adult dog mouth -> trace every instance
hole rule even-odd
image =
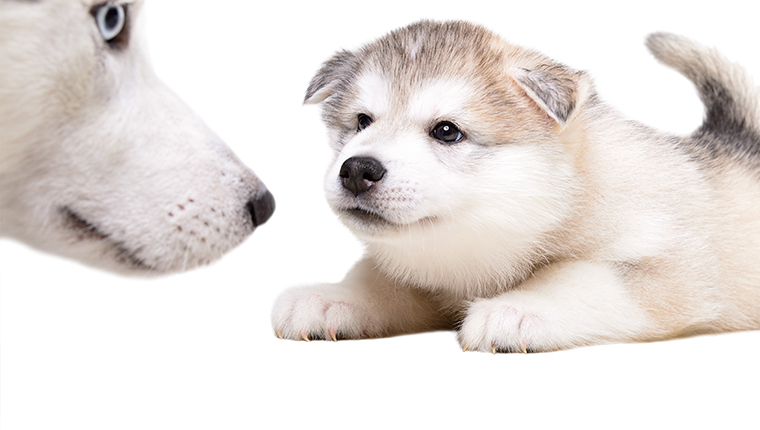
[[[59,208],[59,212],[63,218],[63,225],[70,230],[76,233],[76,237],[78,241],[88,240],[105,242],[112,246],[116,253],[116,259],[118,262],[138,270],[155,271],[156,269],[143,261],[143,260],[136,256],[135,252],[126,247],[121,241],[116,240],[110,235],[102,231],[97,227],[82,216],[67,206],[63,206]]]

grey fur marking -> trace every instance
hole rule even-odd
[[[760,167],[760,131],[758,125],[760,118],[760,93],[745,70],[739,66],[731,62],[716,50],[705,47],[684,37],[666,33],[653,33],[646,40],[647,47],[658,60],[676,70],[693,82],[705,107],[705,117],[702,125],[692,136],[692,142],[706,150],[715,157],[726,156],[748,162],[756,167]],[[755,87],[755,91],[747,90]]]
[[[321,102],[331,95],[335,86],[346,78],[347,75],[352,75],[355,67],[355,55],[347,50],[343,50],[335,54],[331,59],[324,63],[322,67],[312,79],[307,89],[304,101],[305,104],[316,104]]]
[[[558,65],[542,64],[532,70],[522,69],[523,73],[515,77],[518,82],[532,98],[541,104],[547,111],[559,124],[564,125],[575,108],[576,83],[569,77],[566,68]]]

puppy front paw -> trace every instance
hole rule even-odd
[[[373,320],[369,311],[365,305],[361,304],[359,299],[354,297],[337,287],[329,285],[313,287],[294,288],[283,293],[275,303],[272,319],[276,335],[284,339],[303,340],[307,341],[316,340],[323,340],[356,339],[376,336],[380,334],[378,324]]]
[[[516,301],[508,301],[497,299],[475,301],[471,304],[464,320],[458,332],[458,340],[464,351],[471,350],[489,352],[536,352],[553,350],[565,347],[565,341],[555,329],[552,318],[553,311],[549,308],[542,307]]]

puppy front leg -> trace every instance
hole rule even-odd
[[[292,288],[282,294],[275,303],[272,320],[276,334],[281,338],[310,340],[317,339],[331,340],[377,337],[450,328],[451,322],[426,294],[396,283],[374,268],[372,263],[365,259],[356,264],[341,283]]]
[[[470,304],[458,333],[458,338],[463,349],[492,352],[549,351],[584,345],[641,340],[654,336],[655,330],[653,322],[637,301],[630,296],[629,287],[610,263],[574,261],[551,265],[538,271],[529,279],[515,289],[489,299],[478,299]]]

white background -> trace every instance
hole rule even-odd
[[[145,9],[151,57],[157,72],[266,183],[277,199],[276,215],[244,244],[210,267],[156,280],[122,278],[34,251],[9,239],[0,242],[1,425],[3,429],[113,429],[468,428],[583,427],[592,428],[760,428],[760,332],[707,336],[659,343],[592,347],[548,354],[500,355],[461,352],[451,331],[375,340],[307,343],[277,340],[270,325],[270,310],[277,295],[290,286],[338,280],[361,255],[361,247],[336,220],[323,200],[322,183],[330,155],[317,107],[300,105],[311,74],[337,49],[355,47],[420,18],[472,20],[484,24],[517,44],[535,48],[571,66],[591,71],[601,96],[633,118],[666,130],[686,134],[699,125],[703,109],[686,79],[657,64],[642,45],[646,33],[659,30],[677,32],[718,47],[729,57],[744,64],[760,80],[757,16],[751,1],[690,2],[472,1],[276,2],[149,0]]]

